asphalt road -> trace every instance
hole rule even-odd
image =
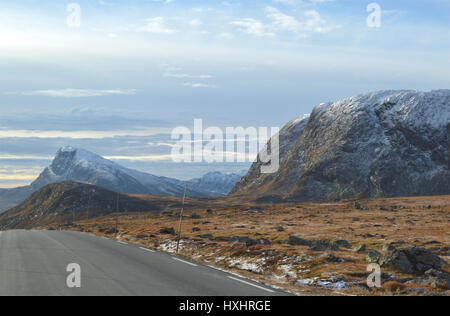
[[[202,296],[260,296],[287,295],[285,293],[250,280],[203,265],[178,258],[171,255],[108,239],[76,232],[44,231],[32,231],[17,230],[0,232],[0,296],[17,295],[21,296],[36,295],[52,296],[103,295],[133,295]],[[68,276],[75,270],[67,271],[67,266],[73,263],[79,264],[80,271],[81,288],[68,288],[67,283]]]

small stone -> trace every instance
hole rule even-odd
[[[372,250],[370,251],[369,251],[367,256],[366,258],[366,262],[371,263],[377,263],[381,255],[379,252]]]
[[[360,245],[354,248],[354,251],[358,253],[361,253],[365,251],[366,250],[366,246],[367,245],[364,244]]]

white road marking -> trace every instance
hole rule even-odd
[[[120,241],[116,241],[119,243],[124,245],[128,245],[128,243]]]
[[[232,277],[233,276],[228,276],[228,278],[229,278],[236,281],[252,286],[263,290],[271,293],[274,293],[274,291],[261,286],[256,285],[246,281],[236,278]]]
[[[156,251],[147,248],[141,247],[139,247],[139,249],[150,252],[152,252],[152,253]]]
[[[183,262],[184,263],[192,266],[196,266],[197,267],[198,265],[192,263],[187,261],[185,261],[181,259],[174,257],[172,257],[173,259],[179,261],[179,262]]]

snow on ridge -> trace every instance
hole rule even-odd
[[[295,124],[294,125],[299,123],[305,120],[310,118],[310,114],[303,114],[291,121],[291,124]]]
[[[357,95],[332,103],[322,103],[313,110],[317,113],[323,113],[329,117],[353,119],[352,113],[360,111],[365,111],[374,114],[374,110],[382,110],[384,114],[384,118],[389,121],[402,121],[411,126],[418,127],[428,125],[437,128],[447,125],[450,121],[450,90],[436,90],[427,92],[423,92],[412,90],[386,90]]]

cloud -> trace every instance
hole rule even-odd
[[[115,95],[132,95],[136,94],[137,90],[133,89],[126,89],[104,90],[80,89],[62,89],[58,90],[38,90],[15,92],[7,92],[3,94],[10,95],[38,96],[54,97],[57,98],[70,98],[91,97],[95,97]]]
[[[266,25],[259,21],[251,18],[245,18],[247,19],[243,19],[231,22],[231,25],[237,26],[241,28],[245,33],[256,36],[261,37],[268,36],[272,36],[276,35],[272,32],[270,32],[266,31],[267,27]]]
[[[177,32],[176,30],[172,29],[171,29],[165,25],[167,20],[163,17],[156,17],[154,18],[146,19],[147,25],[138,29],[139,31],[158,34],[173,34]]]
[[[215,88],[216,86],[210,84],[202,83],[185,82],[184,84],[183,82],[183,86],[187,87],[196,88]]]
[[[301,36],[306,36],[306,33],[327,33],[339,27],[340,26],[334,26],[328,25],[327,21],[322,18],[319,13],[315,10],[309,10],[304,12],[305,19],[301,21],[292,16],[283,13],[276,8],[269,6],[266,7],[267,17],[272,21],[271,26],[274,29],[278,31],[286,31],[294,33]]]
[[[4,130],[0,129],[0,138],[12,138],[16,139],[21,138],[56,139],[66,138],[75,139],[99,139],[130,136],[139,136],[141,137],[170,132],[170,128],[145,128],[147,129],[135,130],[110,130],[106,131],[90,130],[80,130],[74,131],[54,130]]]
[[[280,32],[289,32],[294,34],[298,37],[308,37],[310,33],[327,33],[339,27],[330,25],[320,15],[316,10],[308,10],[304,12],[304,19],[300,20],[293,16],[283,13],[275,7],[267,6],[265,10],[267,14],[268,23],[264,23],[258,20],[251,18],[247,18],[233,21],[230,24],[238,27],[247,34],[259,37],[267,37],[274,36]],[[284,3],[289,3],[284,0],[280,0]]]
[[[167,78],[172,78],[187,79],[185,78],[192,79],[208,79],[215,78],[211,75],[193,75],[187,74],[169,73],[162,75]]]

